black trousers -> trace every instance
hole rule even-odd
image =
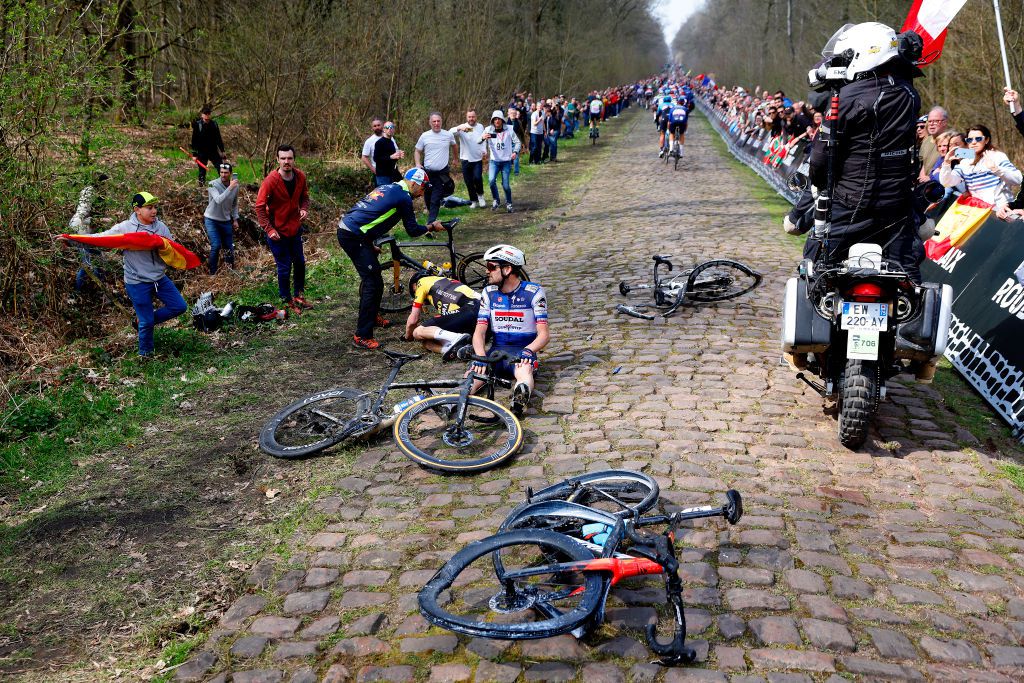
[[[483,183],[483,170],[482,161],[473,161],[461,160],[461,168],[464,181],[466,185],[470,201],[476,202],[478,197],[484,196]]]
[[[428,223],[435,221],[439,213],[442,200],[454,190],[454,183],[451,178],[449,167],[447,166],[442,169],[433,170],[427,169],[429,182],[424,189],[424,202],[428,210]]]
[[[222,157],[217,153],[210,154],[203,152],[199,152],[196,156],[198,160],[208,167],[205,169],[197,165],[198,176],[200,183],[205,184],[207,176],[207,170],[211,171],[215,179],[219,174],[219,166],[222,161]]]
[[[834,201],[832,212],[832,226],[828,240],[827,253],[821,239],[815,238],[811,232],[804,245],[804,258],[812,259],[815,263],[824,262],[836,264],[847,258],[851,246],[863,242],[878,244],[883,248],[883,257],[899,263],[916,283],[921,283],[922,279],[919,267],[924,258],[924,248],[913,217],[902,208],[875,208],[857,211]]]
[[[355,234],[339,227],[338,232],[338,240],[341,247],[352,261],[360,278],[360,296],[356,335],[365,339],[373,337],[375,324],[383,293],[384,285],[377,254],[370,242]]]

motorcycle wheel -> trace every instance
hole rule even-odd
[[[876,361],[849,359],[846,364],[839,400],[838,433],[841,444],[850,449],[858,449],[867,439],[870,422],[877,408],[879,393],[879,369]]]

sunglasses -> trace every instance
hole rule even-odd
[[[969,144],[971,143],[982,142],[985,140],[985,136],[979,136],[977,137],[970,137],[964,138],[965,142]]]
[[[921,123],[917,124],[917,126],[918,129],[922,129],[926,127],[927,124]]]
[[[393,129],[396,127],[393,125],[386,125],[382,127],[385,129]]]
[[[485,267],[488,272],[492,272],[496,270],[500,269],[501,265],[494,263],[487,263],[486,262]]]

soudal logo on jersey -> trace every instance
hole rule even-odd
[[[522,323],[524,319],[524,312],[514,311],[497,311],[493,314],[496,322]]]

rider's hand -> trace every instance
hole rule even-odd
[[[272,228],[267,231],[267,235],[271,240],[275,241],[279,241],[281,237],[277,230]]]
[[[786,233],[792,235],[800,235],[807,231],[796,224],[792,222],[792,221],[787,213],[784,218],[784,222],[783,226]]]
[[[445,230],[445,228],[441,222],[436,220],[428,225],[428,229],[434,232],[440,232]]]
[[[532,367],[537,361],[537,356],[535,352],[528,348],[524,348],[521,353],[521,356],[519,361],[519,365],[524,366],[528,365]]]

